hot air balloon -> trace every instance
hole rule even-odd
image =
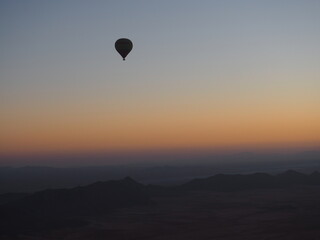
[[[125,60],[125,57],[129,54],[133,47],[133,45],[131,41],[131,40],[124,38],[120,38],[122,39],[118,39],[115,43],[115,47],[118,53],[122,56],[123,60]]]

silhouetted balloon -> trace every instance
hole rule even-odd
[[[124,38],[120,38],[122,39],[118,39],[115,43],[115,47],[117,51],[123,58],[124,61],[125,59],[125,57],[129,54],[133,47],[133,45],[131,41],[131,40]]]

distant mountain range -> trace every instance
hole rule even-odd
[[[320,185],[320,173],[316,171],[311,174],[303,174],[293,170],[289,170],[283,173],[274,175],[264,173],[244,174],[218,174],[211,177],[199,179],[195,179],[187,183],[177,186],[168,187],[152,185],[143,185],[128,177],[121,180],[115,180],[103,182],[98,182],[86,186],[67,189],[44,190],[31,194],[4,194],[0,195],[0,226],[1,231],[0,235],[10,234],[25,233],[36,231],[46,231],[49,229],[86,225],[85,219],[92,216],[96,216],[105,215],[116,209],[140,205],[144,205],[152,203],[152,198],[156,195],[170,194],[179,192],[180,194],[185,192],[192,191],[206,190],[213,191],[237,191],[253,189],[270,188],[280,188],[289,187],[295,185]]]
[[[260,188],[277,188],[286,187],[294,185],[320,185],[320,173],[316,171],[311,174],[304,174],[291,170],[287,171],[277,175],[272,175],[265,173],[257,173],[244,175],[240,174],[234,174],[230,175],[226,174],[218,174],[208,178],[199,179],[195,179],[187,183],[182,185],[181,187],[188,190],[202,190],[225,191],[235,191],[251,189]]]
[[[23,167],[0,167],[0,194],[5,193],[22,193],[26,192],[30,193],[47,189],[66,188],[70,188],[78,186],[84,186],[99,181],[105,181],[123,178],[129,176],[140,182],[146,184],[175,185],[186,183],[194,178],[211,176],[218,173],[231,174],[245,174],[257,172],[263,172],[272,174],[276,174],[284,171],[290,169],[305,173],[310,173],[315,170],[320,171],[320,151],[309,151],[294,154],[258,153],[246,152],[234,154],[212,154],[208,153],[185,155],[173,155],[167,159],[163,156],[160,164],[156,162],[161,160],[156,158],[147,164],[119,165],[115,166],[99,166],[67,167],[63,168],[53,167],[29,166]],[[145,158],[145,160],[153,158]]]

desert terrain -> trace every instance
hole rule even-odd
[[[228,192],[200,191],[174,192],[153,197],[153,202],[145,206],[138,206],[119,209],[108,215],[88,218],[89,224],[83,227],[59,229],[31,236],[19,235],[9,239],[54,240],[58,239],[73,240],[92,239],[103,240],[107,239],[118,240],[142,240],[146,239],[155,240],[170,240],[195,239],[208,240],[215,239],[219,240],[254,239],[279,239],[283,240],[306,239],[315,240],[320,238],[320,186],[295,186],[279,189],[262,189]]]

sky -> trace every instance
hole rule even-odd
[[[1,0],[0,8],[0,156],[25,156],[35,154],[47,154],[112,152],[163,151],[199,149],[228,150],[259,149],[320,149],[320,0],[272,0],[268,1],[204,0],[199,1],[179,0],[93,1]],[[124,62],[114,48],[114,42],[121,37],[132,39],[133,49]]]

